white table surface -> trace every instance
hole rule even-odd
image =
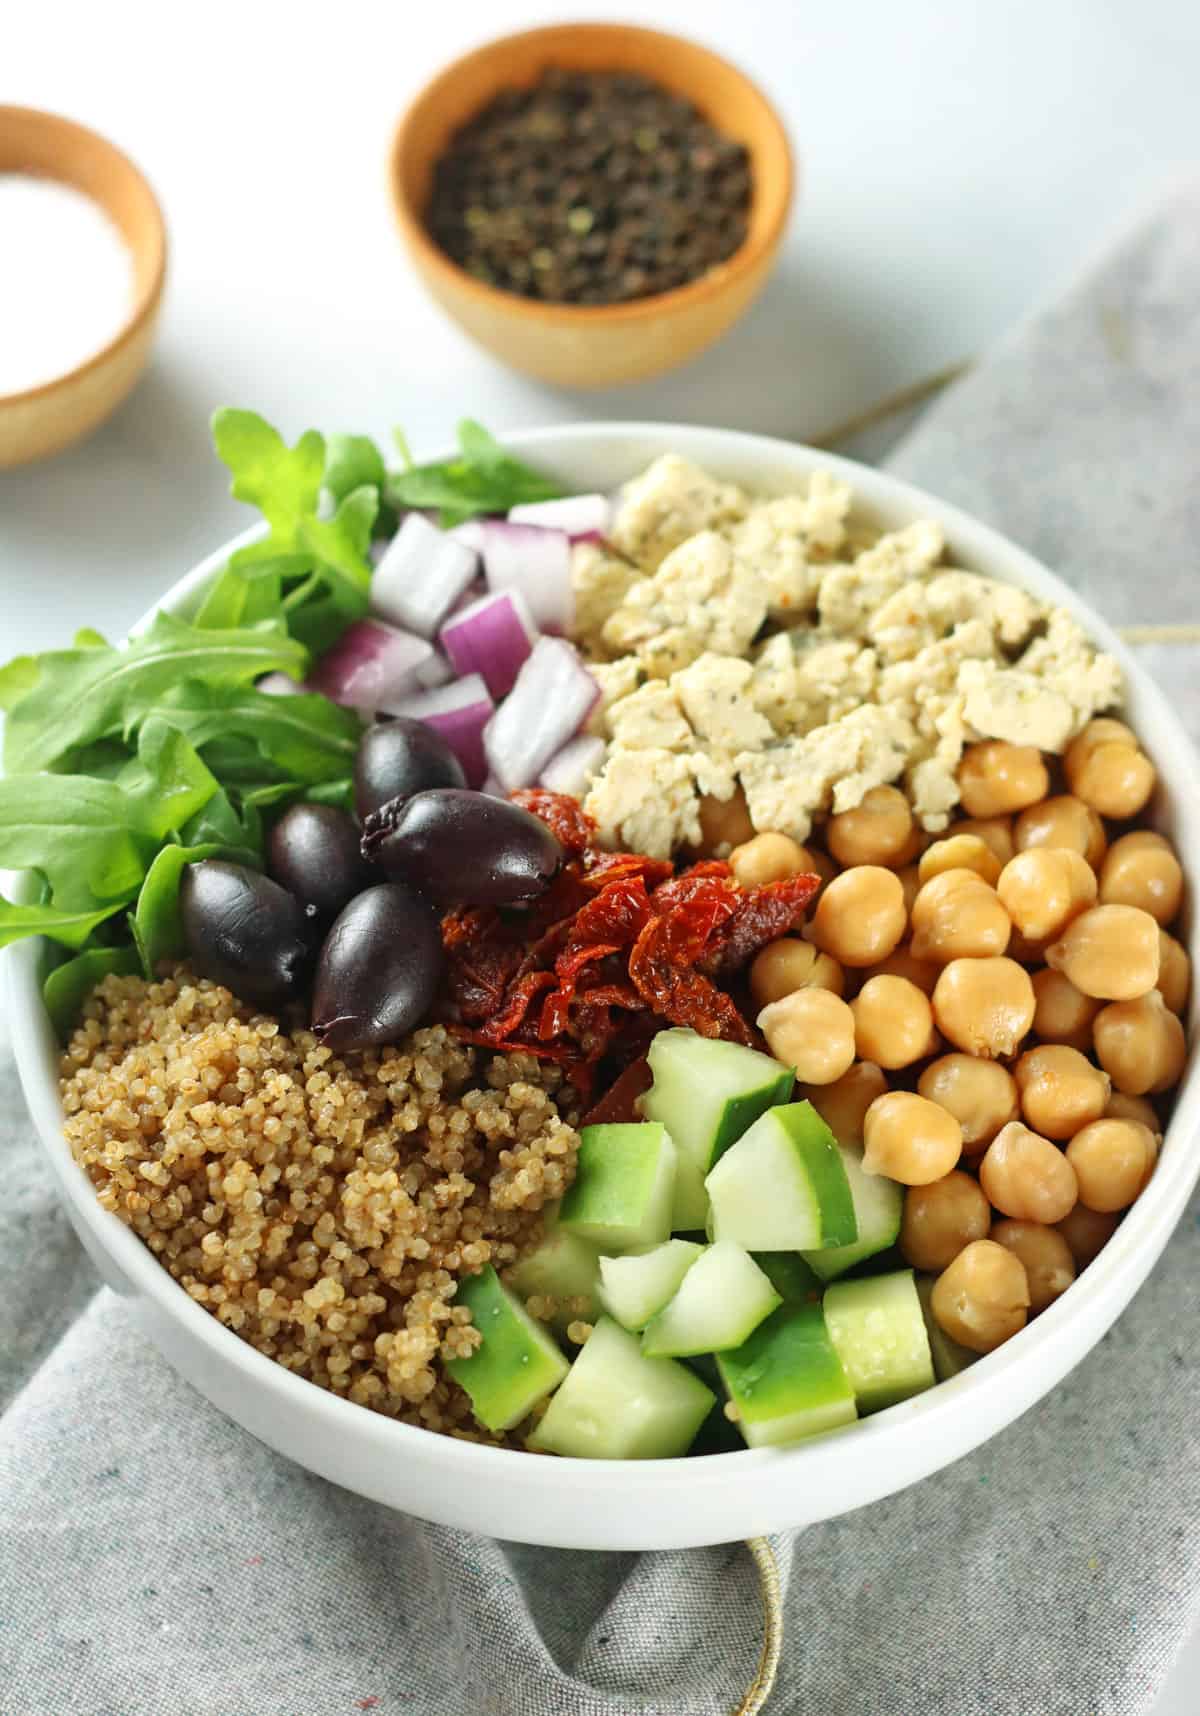
[[[84,622],[119,633],[164,585],[244,520],[207,449],[206,417],[221,402],[255,406],[293,436],[308,425],[386,432],[401,422],[416,450],[432,450],[467,411],[496,428],[590,416],[659,416],[814,437],[909,383],[984,348],[1070,275],[1168,181],[1200,156],[1194,69],[1200,61],[1200,7],[1182,0],[1022,0],[949,6],[942,0],[841,0],[835,7],[798,0],[671,0],[625,8],[594,1],[460,0],[454,5],[207,0],[197,8],[107,0],[103,6],[12,6],[4,12],[0,100],[53,108],[95,125],[131,151],[156,183],[171,230],[170,278],[161,340],[150,376],[116,419],[87,445],[30,471],[0,474],[0,656],[60,642]],[[467,343],[426,299],[410,274],[392,228],[383,173],[388,134],[409,94],[441,62],[488,34],[561,16],[631,15],[704,38],[749,68],[785,110],[802,160],[803,186],[781,266],[757,308],[725,343],[682,373],[643,386],[591,396],[551,390],[506,372]],[[1154,1716],[1195,1716],[1200,1640],[1195,1641]]]

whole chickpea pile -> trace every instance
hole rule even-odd
[[[1059,761],[1034,749],[991,740],[967,748],[958,773],[964,816],[938,838],[921,835],[902,791],[878,786],[855,809],[830,817],[823,830],[826,852],[773,833],[754,835],[736,799],[712,816],[710,836],[734,845],[729,859],[737,879],[749,885],[814,871],[823,882],[805,931],[763,947],[750,968],[750,987],[766,1042],[842,1141],[863,1146],[863,1167],[907,1187],[899,1248],[917,1270],[933,1274],[932,1315],[948,1337],[976,1353],[991,1351],[1057,1298],[1101,1249],[1152,1175],[1161,1141],[1160,1109],[1184,1069],[1185,1039],[1181,1020],[1190,982],[1189,956],[1170,930],[1181,908],[1184,875],[1166,838],[1132,823],[1147,808],[1156,770],[1123,722],[1093,719]]]

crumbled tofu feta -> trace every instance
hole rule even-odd
[[[850,491],[828,473],[817,473],[804,494],[757,500],[675,458],[665,458],[630,485],[616,525],[619,544],[647,576],[600,548],[575,558],[581,624],[601,630],[592,650],[618,659],[592,663],[602,699],[589,728],[609,741],[606,758],[586,801],[604,840],[661,855],[699,840],[699,796],[727,800],[740,783],[755,827],[808,838],[814,818],[852,808],[872,786],[902,780],[922,828],[944,830],[960,798],[957,773],[965,744],[993,737],[1058,753],[1095,713],[1120,705],[1122,684],[1116,660],[1095,650],[1066,610],[1049,610],[1016,588],[941,563],[945,545],[939,524],[924,519],[870,542],[850,520]]]
[[[755,671],[748,661],[708,652],[672,677],[671,688],[694,733],[711,747],[731,751],[759,748],[774,735],[771,723],[756,709],[749,687]]]
[[[575,607],[574,635],[579,642],[594,655],[602,648],[602,630],[606,621],[634,584],[644,575],[641,569],[616,554],[605,544],[583,540],[572,547],[571,570]]]
[[[608,723],[613,743],[628,749],[688,750],[694,746],[696,737],[685,716],[673,687],[662,680],[651,680],[614,705],[608,710]]]
[[[688,757],[668,750],[630,750],[615,746],[584,801],[584,809],[596,820],[600,840],[609,845],[666,859],[679,846],[700,844],[699,802]]]
[[[610,736],[608,712],[613,705],[636,690],[641,676],[641,667],[636,657],[628,655],[609,662],[588,660],[588,668],[600,689],[600,697],[591,714],[587,727],[589,733],[603,737]]]
[[[614,653],[636,652],[650,677],[665,677],[685,667],[707,650],[741,657],[767,617],[766,580],[736,559],[729,544],[712,530],[703,530],[667,554],[654,576],[637,582],[603,627],[604,644]]]
[[[747,508],[747,496],[736,485],[720,483],[680,455],[664,455],[654,461],[642,475],[626,486],[620,501],[612,534],[613,545],[648,572],[654,572],[669,553],[690,537],[740,518]]]

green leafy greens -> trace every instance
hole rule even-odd
[[[261,867],[266,823],[287,804],[302,799],[349,808],[360,717],[315,693],[273,698],[255,688],[262,676],[280,671],[302,682],[312,661],[368,610],[372,537],[394,530],[398,510],[435,508],[445,526],[561,493],[555,484],[508,453],[479,425],[467,420],[458,427],[459,455],[449,460],[416,466],[398,433],[403,468],[391,471],[370,437],[306,432],[290,448],[276,430],[253,412],[225,409],[212,419],[215,449],[231,473],[233,495],[261,511],[266,532],[237,550],[185,614],[160,612],[120,648],[92,629],[78,631],[71,648],[18,657],[0,668],[0,710],[5,711],[4,778],[0,780],[0,866],[30,873],[21,900],[0,899],[0,945],[40,934],[74,954],[50,972],[43,987],[47,1006],[59,1032],[67,1033],[88,990],[106,974],[146,973],[183,951],[178,888],[188,863],[213,856]]]

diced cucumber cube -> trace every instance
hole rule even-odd
[[[925,1322],[935,1376],[939,1382],[951,1379],[976,1361],[980,1355],[957,1342],[942,1329],[932,1312],[932,1294],[936,1276],[917,1274],[915,1283]]]
[[[827,1331],[820,1304],[784,1305],[767,1318],[740,1347],[717,1355],[717,1365],[745,1442],[752,1447],[784,1444],[849,1423],[857,1417],[855,1397]]]
[[[534,1406],[561,1383],[569,1369],[566,1359],[545,1329],[536,1322],[500,1281],[490,1264],[479,1274],[461,1280],[456,1301],[471,1308],[472,1322],[482,1337],[481,1345],[469,1357],[446,1361],[446,1371],[469,1395],[476,1418],[488,1429],[495,1432],[510,1429],[528,1415]]]
[[[732,1241],[751,1251],[806,1251],[851,1243],[858,1237],[854,1207],[843,1159],[831,1131],[808,1101],[770,1108],[719,1160],[705,1181],[712,1208],[714,1238]]]
[[[645,1357],[637,1339],[608,1317],[601,1318],[571,1366],[569,1373],[529,1440],[529,1447],[571,1457],[606,1459],[667,1458],[686,1454],[714,1403],[714,1394],[689,1368],[671,1359]]]
[[[769,1280],[784,1302],[791,1303],[819,1301],[822,1283],[802,1256],[795,1252],[756,1252],[753,1259]]]
[[[648,1324],[642,1338],[642,1350],[649,1356],[690,1356],[700,1353],[716,1353],[742,1344],[763,1319],[783,1301],[763,1271],[743,1249],[727,1241],[710,1245],[686,1273],[675,1296]]]
[[[903,1212],[903,1187],[881,1175],[867,1174],[862,1167],[863,1152],[860,1147],[835,1141],[843,1162],[854,1206],[858,1235],[852,1243],[805,1252],[805,1260],[817,1276],[826,1281],[833,1280],[860,1262],[894,1245],[899,1235]]]
[[[599,1259],[600,1297],[605,1309],[627,1330],[640,1331],[674,1296],[685,1276],[704,1250],[701,1245],[675,1238],[644,1252]]]
[[[574,1319],[593,1320],[598,1308],[599,1251],[597,1247],[564,1227],[552,1226],[539,1245],[514,1265],[509,1278],[514,1290],[524,1302],[535,1296],[553,1299],[558,1307],[551,1321],[554,1327],[564,1329]]]
[[[665,1124],[679,1154],[672,1222],[673,1232],[705,1228],[708,1207],[703,1179],[717,1159],[771,1106],[788,1101],[795,1081],[793,1071],[767,1055],[737,1044],[704,1038],[694,1031],[675,1027],[657,1033],[647,1054],[654,1085],[639,1099],[644,1117]]]
[[[935,1377],[925,1324],[911,1269],[857,1280],[836,1282],[827,1289],[823,1303],[827,1328],[863,1413],[880,1410],[933,1386]]]
[[[662,1123],[597,1124],[582,1128],[575,1180],[561,1202],[559,1225],[612,1253],[651,1246],[669,1238],[676,1153],[673,1142]]]

